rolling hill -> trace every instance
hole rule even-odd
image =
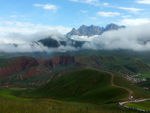
[[[84,102],[98,104],[102,104],[115,103],[120,101],[127,100],[129,96],[134,95],[138,97],[144,97],[148,95],[145,91],[131,83],[127,81],[122,78],[118,78],[118,76],[116,76],[110,73],[105,72],[92,69],[84,69],[66,74],[60,77],[53,80],[47,84],[33,91],[28,91],[28,93],[23,94],[26,95],[37,98],[50,98],[63,100],[72,101]],[[136,90],[140,90],[139,91],[137,94]],[[116,79],[118,82],[120,83],[116,83]]]

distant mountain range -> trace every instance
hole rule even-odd
[[[104,33],[105,32],[113,30],[117,30],[123,28],[125,28],[125,26],[121,26],[111,23],[113,24],[109,24],[105,27],[96,26],[92,25],[90,26],[83,25],[78,29],[73,28],[72,31],[66,34],[67,37],[70,37],[74,35],[83,36],[87,36],[100,35]]]
[[[109,24],[105,27],[96,26],[92,25],[88,26],[84,25],[81,26],[77,29],[73,28],[71,31],[64,35],[62,35],[56,38],[57,37],[52,35],[45,37],[41,37],[41,39],[36,41],[31,41],[33,42],[28,43],[28,47],[29,46],[34,49],[37,48],[41,48],[42,51],[45,51],[43,47],[42,46],[50,48],[58,48],[62,46],[64,47],[68,46],[76,48],[82,48],[83,44],[85,44],[86,40],[79,40],[82,39],[82,37],[80,37],[80,39],[78,39],[75,37],[73,39],[73,36],[85,36],[88,37],[96,35],[101,35],[105,32],[109,31],[122,29],[126,27],[125,26],[121,26],[111,23],[113,24]],[[14,43],[10,45],[14,46],[12,47],[18,48],[21,46],[19,45]],[[64,51],[66,51],[65,49]]]
[[[101,35],[105,32],[113,30],[118,30],[124,28],[125,28],[125,26],[121,26],[111,23],[113,24],[109,24],[105,27],[95,26],[93,25],[89,26],[83,25],[77,29],[73,28],[70,32],[65,35],[66,39],[64,40],[56,40],[51,37],[50,36],[44,39],[39,40],[38,42],[42,43],[45,46],[51,48],[56,48],[61,46],[62,45],[64,46],[69,45],[75,47],[75,48],[82,47],[82,45],[86,42],[84,41],[78,41],[70,38],[75,35],[80,36],[88,36]]]

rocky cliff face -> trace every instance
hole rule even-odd
[[[73,28],[72,31],[67,34],[67,37],[71,37],[73,35],[83,36],[87,36],[100,35],[103,33],[104,29],[103,27],[95,26],[93,25],[89,26],[83,25],[78,29]]]
[[[43,60],[39,60],[34,58],[28,57],[22,57],[16,58],[12,60],[9,66],[1,68],[0,71],[0,78],[2,78],[7,77],[20,72],[25,71],[26,71],[25,73],[21,74],[19,74],[19,76],[21,79],[25,78],[34,77],[32,76],[37,76],[48,73],[59,65],[61,66],[65,66],[75,63],[75,61],[74,57],[66,56],[59,56],[53,59]],[[42,68],[47,68],[47,70],[42,70]]]
[[[71,32],[70,32],[66,35],[68,38],[74,35],[83,36],[90,36],[97,35],[101,35],[104,29],[103,27],[95,26],[93,25],[89,26],[83,25],[78,29],[73,28]]]
[[[54,68],[58,65],[60,65],[64,66],[69,65],[75,63],[75,61],[74,57],[70,56],[60,56],[56,57],[56,58],[45,61],[44,65],[45,63],[45,67],[46,66],[50,68]]]
[[[122,28],[125,28],[125,26],[119,26],[115,24],[111,23],[113,24],[109,24],[105,27],[104,31],[105,31],[118,30]]]
[[[16,58],[12,60],[9,66],[1,68],[0,71],[0,78],[9,76],[15,74],[17,72],[22,71],[26,69],[28,69],[34,66],[37,66],[38,64],[38,63],[34,58],[26,57],[18,57],[20,58]]]
[[[39,64],[37,60],[35,58],[27,57],[18,57],[20,58],[16,58],[13,62],[15,65],[16,66],[20,69],[24,70],[25,69],[35,66],[37,66]]]

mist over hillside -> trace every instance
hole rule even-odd
[[[105,27],[93,26],[95,25],[87,26],[83,25],[78,29],[73,28],[71,31],[64,34],[61,33],[56,30],[49,30],[45,31],[41,30],[34,32],[28,32],[24,33],[17,31],[11,31],[5,32],[0,35],[0,51],[3,52],[44,52],[42,51],[49,52],[57,52],[76,51],[85,49],[96,50],[112,50],[123,49],[139,51],[146,51],[150,50],[150,34],[149,30],[150,28],[150,24],[143,25],[131,27],[120,26],[115,24],[110,24]]]

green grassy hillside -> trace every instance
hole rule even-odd
[[[141,82],[137,84],[137,85],[141,87],[145,87],[150,88],[150,78],[148,78],[147,81]]]
[[[150,100],[147,100],[147,101],[136,103],[128,103],[125,105],[132,108],[139,109],[149,111],[150,111]]]
[[[83,65],[84,66],[90,67],[101,68],[101,69],[113,72],[117,72],[118,74],[118,72],[124,74],[129,74],[129,72],[132,76],[133,75],[137,73],[148,73],[150,72],[150,68],[148,63],[144,62],[142,58],[138,56],[138,57],[126,55],[124,56],[110,55],[112,54],[108,55],[107,55],[103,54],[105,55],[89,56],[84,56],[86,55],[80,56],[76,56],[76,61]]]
[[[0,113],[139,113],[139,112],[126,109],[124,109],[120,107],[116,104],[104,105],[96,105],[81,103],[69,102],[61,101],[50,99],[39,99],[30,101],[18,100],[14,99],[6,98],[0,96]]]
[[[30,95],[28,96],[40,98],[39,97],[58,99],[72,101],[85,102],[97,104],[100,104],[113,103],[125,100],[127,100],[129,96],[134,95],[135,98],[145,98],[150,97],[150,93],[145,91],[144,90],[129,82],[121,77],[117,75],[115,75],[105,72],[95,70],[91,69],[84,69],[82,70],[76,71],[62,76],[53,80],[49,83],[33,91],[29,91],[28,94],[26,92],[25,95]]]
[[[129,94],[129,92],[125,89],[124,88],[113,85],[112,80],[112,75],[106,72],[103,72],[91,69],[83,69],[85,70],[81,70],[77,71],[67,74],[55,79],[49,83],[32,92],[33,93],[29,92],[29,95],[31,95],[35,97],[48,97],[58,99],[69,100],[73,101],[88,102],[98,104],[111,103],[120,101],[128,98]]]
[[[19,96],[22,91],[22,89],[0,89],[0,112],[5,113],[60,113],[139,113],[138,111],[134,111],[126,109],[120,107],[116,102],[126,100],[130,94],[130,90],[131,91],[136,95],[143,96],[144,91],[142,94],[143,90],[133,84],[132,84],[121,77],[114,75],[110,73],[100,71],[92,69],[84,69],[76,71],[64,75],[58,78],[56,78],[49,83],[33,91],[32,89],[32,91],[28,89],[24,92],[23,90],[25,96],[30,96],[30,98],[24,98],[21,96]],[[12,94],[16,94],[17,92],[19,97],[16,97]],[[136,91],[138,91],[139,90],[138,94]],[[149,95],[147,92],[147,96]]]

